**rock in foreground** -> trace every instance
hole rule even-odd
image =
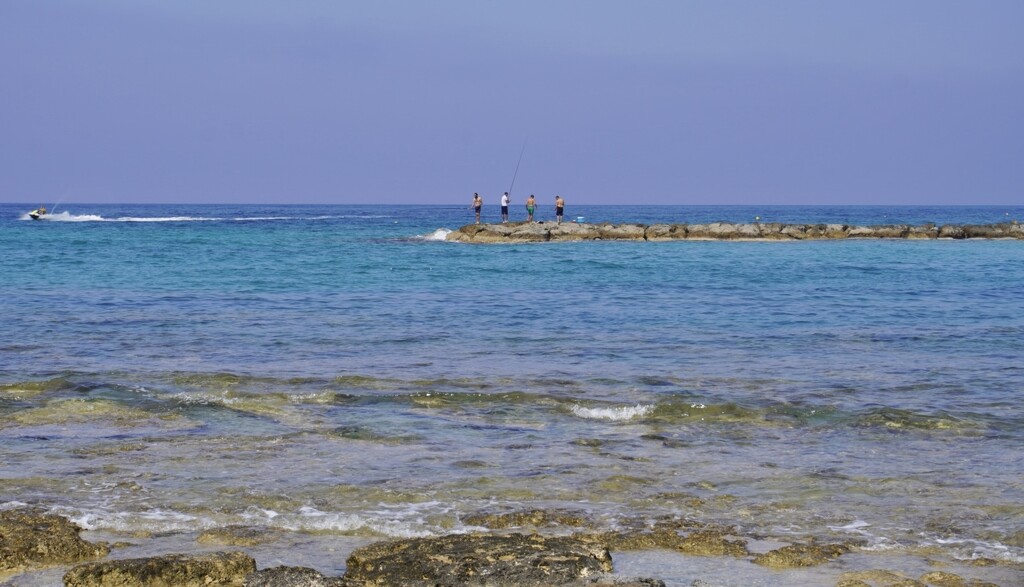
[[[815,545],[817,544],[803,545],[799,544],[784,547],[765,553],[756,556],[753,561],[754,563],[771,568],[782,569],[816,566],[830,561],[850,551],[850,546],[838,544]]]
[[[280,566],[251,573],[245,580],[244,587],[348,587],[342,578],[326,577],[313,569],[302,567],[292,567]]]
[[[105,556],[110,551],[106,545],[90,543],[80,538],[81,528],[63,517],[30,510],[12,510],[0,512],[0,575],[16,572],[35,567],[75,563],[85,560]]]
[[[726,223],[722,222],[703,224],[641,224],[527,223],[523,223],[467,225],[449,233],[446,238],[450,241],[473,243],[495,243],[608,240],[655,241],[682,240],[757,240],[780,241],[806,240],[879,239],[962,239],[975,238],[1024,240],[1024,224],[1006,223],[986,225],[899,225],[853,226],[837,224]]]
[[[602,546],[567,537],[544,537],[536,535],[513,534],[505,536],[479,535],[452,535],[435,538],[415,539],[376,543],[355,551],[348,559],[345,579],[353,584],[372,586],[398,585],[411,586],[478,586],[483,587],[580,585],[579,581],[598,578],[612,571],[611,557],[607,549]]]
[[[247,575],[256,571],[255,560],[241,552],[221,552],[217,553],[192,555],[174,554],[154,557],[82,564],[72,568],[64,576],[64,587],[118,587],[131,586],[166,587],[241,587]]]

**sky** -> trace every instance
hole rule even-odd
[[[511,188],[514,202],[534,193],[542,203],[558,195],[580,204],[949,205],[1024,204],[1024,2],[1018,0],[777,0],[516,0],[350,0],[0,0],[0,202],[162,203],[467,204],[476,191],[490,204]]]

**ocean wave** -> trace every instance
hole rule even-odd
[[[311,506],[303,506],[296,511],[283,513],[268,509],[250,508],[243,512],[233,514],[211,511],[199,515],[166,509],[153,509],[135,512],[125,511],[110,512],[101,510],[81,511],[65,507],[51,508],[53,513],[64,516],[84,529],[91,531],[109,531],[121,533],[165,533],[194,532],[231,525],[261,526],[294,532],[410,538],[435,536],[450,531],[437,527],[431,527],[424,519],[425,512],[439,508],[437,502],[405,506],[401,510],[367,511],[358,513],[323,511]],[[18,502],[11,502],[11,510],[24,506]]]
[[[415,507],[411,507],[406,512],[389,512],[385,515],[378,517],[370,515],[336,512],[324,512],[310,506],[301,508],[297,514],[283,514],[276,518],[277,525],[291,531],[340,533],[345,534],[360,534],[367,533],[395,538],[412,538],[433,536],[436,532],[422,528],[424,523]],[[412,518],[404,520],[400,518]]]
[[[54,512],[65,516],[73,522],[86,530],[103,530],[119,532],[182,532],[208,528],[216,525],[216,521],[180,512],[161,509],[157,509],[140,512],[82,512],[74,513],[67,508],[54,508]]]
[[[934,543],[946,547],[950,547],[957,551],[966,560],[975,560],[981,558],[986,558],[1014,563],[1024,563],[1024,556],[1010,547],[1000,542],[995,542],[964,538],[937,538]]]
[[[575,404],[569,409],[573,414],[579,417],[587,419],[618,421],[624,421],[647,416],[654,410],[654,406],[650,405],[643,405],[612,407],[591,408],[585,407]]]
[[[446,228],[439,228],[428,234],[415,236],[415,240],[434,241],[446,241],[448,235],[453,231]]]

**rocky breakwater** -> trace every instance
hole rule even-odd
[[[466,225],[451,232],[445,238],[450,241],[473,243],[496,243],[611,240],[645,241],[699,240],[772,241],[867,239],[1008,239],[1024,240],[1024,224],[1006,223],[982,225],[890,225],[856,226],[840,224],[725,223],[721,222],[702,224],[642,224],[524,223]]]

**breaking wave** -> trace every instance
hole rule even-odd
[[[435,241],[443,241],[447,240],[447,236],[453,231],[446,228],[439,228],[434,231],[428,234],[418,236],[416,240]]]
[[[582,418],[591,419],[617,421],[624,421],[643,417],[648,415],[654,410],[654,406],[638,404],[634,406],[591,408],[584,407],[577,404],[570,407],[570,411],[575,415]]]

